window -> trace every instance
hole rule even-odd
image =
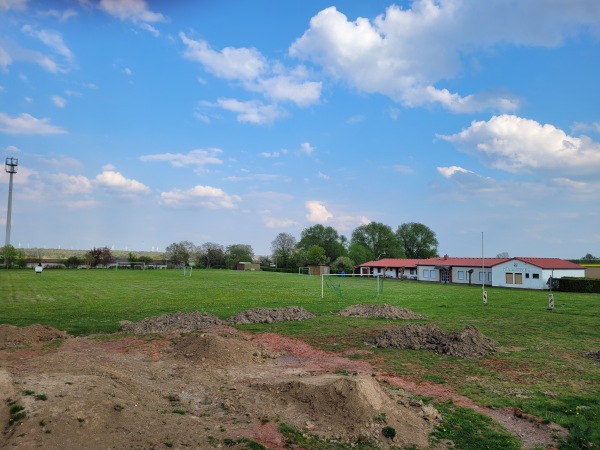
[[[464,280],[465,278],[465,272],[463,271],[458,271],[458,280]]]
[[[429,278],[429,270],[423,270],[423,278]]]
[[[430,279],[437,279],[436,270],[432,269],[430,272]]]
[[[485,272],[480,271],[479,274],[479,281],[483,282],[485,278]]]
[[[513,277],[513,273],[506,273],[505,275],[506,279],[505,280],[506,284],[514,284]]]
[[[525,276],[526,279],[529,279],[530,278],[529,273],[526,273]]]
[[[523,284],[522,275],[522,273],[515,273],[515,284]]]
[[[540,277],[539,273],[534,273],[533,275],[533,279],[539,279]]]

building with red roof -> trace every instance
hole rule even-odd
[[[408,279],[431,282],[444,283],[486,285],[515,288],[546,289],[549,278],[574,277],[585,277],[585,268],[569,261],[556,258],[527,258],[523,257],[511,258],[453,257],[445,256],[423,259],[409,259],[387,258],[362,264],[357,268],[360,275],[367,276],[383,276],[387,278]]]

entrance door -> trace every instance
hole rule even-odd
[[[450,271],[448,270],[441,270],[441,283],[443,283],[445,284],[450,282]]]

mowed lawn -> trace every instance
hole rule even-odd
[[[308,321],[250,325],[239,327],[252,332],[275,332],[301,338],[326,350],[365,349],[364,342],[383,329],[408,323],[432,323],[447,331],[455,331],[471,324],[498,343],[499,352],[478,360],[464,360],[424,351],[373,349],[373,355],[358,356],[378,361],[378,370],[413,379],[450,385],[457,393],[468,396],[480,404],[495,407],[508,406],[522,408],[525,412],[568,427],[573,437],[564,448],[600,448],[600,363],[585,353],[600,351],[600,295],[554,292],[555,312],[548,311],[548,291],[488,288],[488,306],[482,306],[482,287],[432,284],[404,281],[386,280],[378,290],[375,279],[334,278],[321,299],[321,277],[307,275],[216,270],[196,270],[187,278],[178,270],[45,270],[42,275],[36,275],[33,270],[0,270],[0,322],[20,326],[38,323],[51,326],[75,335],[118,331],[120,320],[139,321],[146,317],[181,311],[200,311],[213,314],[223,319],[250,308],[300,306],[315,314],[316,318]],[[427,317],[422,320],[401,322],[382,319],[348,318],[336,314],[347,306],[358,303],[367,304],[385,303],[406,308]]]

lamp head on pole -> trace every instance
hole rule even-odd
[[[17,172],[18,160],[17,158],[11,157],[7,157],[5,161],[5,171],[8,173],[13,173],[13,174]]]

